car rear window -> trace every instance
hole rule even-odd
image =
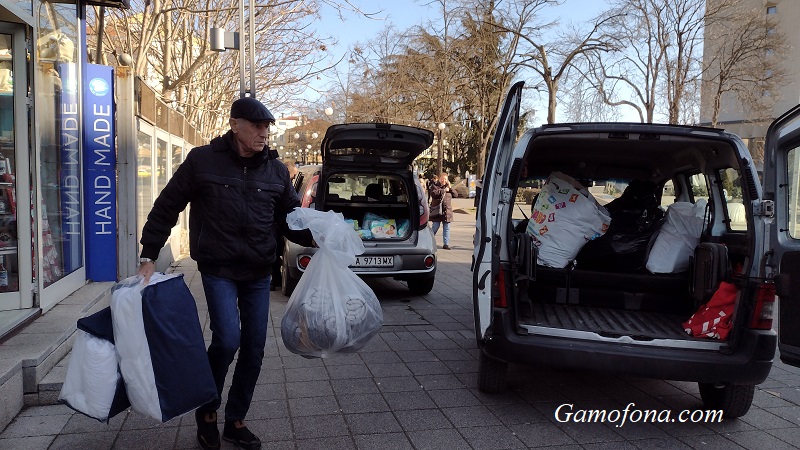
[[[327,193],[329,201],[371,202],[396,203],[403,203],[408,202],[408,190],[404,181],[401,177],[387,174],[341,173],[329,177],[327,183]]]

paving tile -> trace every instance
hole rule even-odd
[[[62,433],[55,437],[50,447],[40,447],[50,450],[72,450],[76,449],[87,450],[104,450],[112,448],[117,437],[117,431],[102,431],[96,430],[91,432],[77,433]],[[1,442],[0,448],[4,448]]]
[[[416,376],[438,374],[448,374],[452,373],[451,368],[446,364],[450,361],[445,362],[437,361],[417,361],[415,362],[408,362],[406,364],[410,371]]]
[[[358,435],[354,437],[358,449],[363,450],[373,450],[377,449],[386,450],[411,450],[414,448],[404,433],[384,433],[382,434]]]
[[[800,448],[800,429],[793,427],[792,428],[772,429],[767,430],[767,433],[791,445],[796,448]]]
[[[396,352],[392,351],[377,351],[365,353],[360,355],[363,362],[369,366],[375,363],[383,364],[390,363],[398,363],[402,362],[400,358]]]
[[[288,399],[290,413],[292,417],[331,414],[342,412],[334,396],[323,396],[319,397],[308,397],[292,399]]]
[[[412,350],[408,351],[404,350],[396,351],[397,354],[403,362],[435,361],[438,361],[439,359],[434,353],[429,350]]]
[[[449,390],[440,390],[430,391],[429,394],[436,404],[441,408],[470,406],[475,406],[480,405],[480,400],[468,389],[451,389]]]
[[[739,420],[751,425],[757,429],[764,430],[793,427],[795,425],[790,422],[781,418],[770,412],[760,408],[752,407],[751,408],[746,415],[738,419]]]
[[[383,411],[389,411],[389,407],[381,394],[346,394],[348,395],[337,396],[341,408],[344,413],[359,413]]]
[[[501,421],[485,406],[476,406],[449,408],[443,408],[442,411],[445,415],[456,428],[461,428],[485,426],[497,426],[502,425]]]
[[[64,427],[73,414],[54,414],[52,415],[32,415],[18,416],[2,431],[2,438],[15,438],[41,436],[50,436],[58,434]]]
[[[366,379],[349,379],[331,380],[330,383],[335,394],[338,395],[357,394],[378,393],[379,389],[374,380],[370,378]]]
[[[327,368],[330,380],[343,379],[370,378],[372,375],[367,365],[361,363],[359,364],[343,365],[327,366]]]
[[[178,431],[178,427],[169,427],[171,428],[147,429],[133,429],[120,431],[114,444],[113,449],[122,450],[141,450],[164,449],[172,448],[176,440]]]
[[[419,383],[420,382],[413,377],[409,376],[403,376],[399,377],[376,377],[374,380],[381,392],[397,392],[414,391],[424,389],[424,386]]]
[[[504,426],[479,426],[481,427],[463,428],[459,429],[459,432],[473,449],[477,450],[512,449],[524,448],[524,444],[515,436],[514,432]]]
[[[253,396],[253,400],[258,401],[263,401],[285,399],[287,395],[285,387],[283,383],[272,383],[268,384],[256,384]]]
[[[383,395],[391,410],[396,411],[414,409],[423,409],[434,408],[437,406],[425,390],[417,390],[416,391],[396,392],[388,392],[383,394]]]
[[[357,449],[353,440],[350,436],[339,436],[337,437],[316,438],[308,439],[297,439],[295,442],[298,449],[309,450],[344,450]]]
[[[289,382],[310,381],[319,380],[325,381],[329,379],[329,375],[325,367],[319,366],[321,367],[315,367],[295,368],[285,369],[285,373],[286,381]]]
[[[558,446],[571,445],[577,443],[570,436],[565,433],[556,425],[548,422],[542,423],[531,423],[510,425],[509,427],[516,437],[522,441],[527,447],[538,447],[547,445],[554,446]]]
[[[334,394],[330,381],[311,381],[289,382],[285,383],[286,394],[288,398],[312,397],[323,396],[329,396]]]
[[[294,440],[294,435],[292,429],[291,420],[287,417],[282,418],[250,420],[246,423],[248,427],[263,443],[268,442],[280,442]],[[219,431],[222,432],[222,426]]]
[[[411,431],[451,428],[454,426],[451,423],[441,411],[437,409],[431,409],[427,410],[422,409],[397,411],[393,413],[404,430]]]
[[[590,443],[581,445],[581,448],[587,450],[638,450],[637,446],[630,442],[622,441],[616,441],[614,442]]]
[[[408,432],[407,435],[413,444],[415,449],[420,450],[439,450],[443,449],[454,450],[470,449],[470,445],[456,430],[452,429],[441,429],[414,431]]]
[[[455,374],[431,374],[429,375],[419,375],[415,377],[419,384],[427,390],[454,389],[467,388]]]
[[[392,412],[374,412],[370,413],[346,414],[345,418],[349,427],[353,435],[360,435],[384,433],[403,432],[402,428]]]
[[[280,400],[257,401],[253,401],[250,406],[247,417],[249,420],[260,419],[269,419],[289,417],[289,411],[288,400],[284,399],[278,399]],[[191,424],[194,425],[194,417],[191,417]]]
[[[55,435],[28,437],[5,437],[5,433],[2,433],[4,437],[0,438],[0,449],[5,450],[23,450],[46,449],[53,442],[57,435]]]
[[[339,414],[331,414],[329,415],[321,415],[298,417],[293,418],[292,421],[295,436],[302,438],[322,438],[336,436],[349,436],[349,431],[343,415]]]
[[[120,429],[126,418],[126,414],[124,413],[119,414],[111,419],[108,423],[101,422],[85,415],[76,413],[71,416],[60,433],[86,433],[103,432],[112,430],[115,431]]]
[[[673,449],[677,450],[686,449],[691,449],[691,447],[678,439],[667,437],[668,438],[652,439],[644,439],[632,441],[638,448],[643,450],[660,449]]]
[[[368,367],[373,377],[377,378],[399,376],[407,376],[409,377],[414,376],[405,363],[401,362],[402,363],[374,364],[370,364]]]
[[[789,444],[764,431],[758,430],[733,433],[727,433],[725,437],[745,448],[754,449],[759,449],[782,450],[796,447]]]
[[[736,450],[746,448],[739,445],[722,435],[716,434],[707,434],[709,435],[691,436],[684,436],[677,438],[679,439],[693,449],[714,450]]]

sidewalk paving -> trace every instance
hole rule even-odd
[[[452,251],[438,251],[439,265],[434,290],[427,296],[410,295],[404,283],[392,280],[369,280],[384,309],[385,323],[380,333],[359,353],[324,359],[306,359],[288,352],[280,339],[280,322],[288,300],[278,292],[272,292],[269,336],[264,363],[247,422],[266,449],[509,449],[548,447],[576,449],[692,448],[735,448],[768,449],[800,448],[800,370],[777,361],[767,381],[757,388],[752,409],[744,418],[717,423],[628,423],[621,427],[603,423],[559,423],[553,414],[559,405],[570,402],[577,409],[621,409],[632,401],[638,409],[681,410],[702,408],[696,384],[631,378],[518,366],[511,366],[508,391],[500,395],[484,395],[476,389],[478,355],[473,328],[470,266],[475,213],[466,202],[455,207],[465,213],[455,214],[451,232]],[[25,408],[0,434],[0,449],[197,449],[193,413],[162,424],[134,412],[124,412],[105,425],[60,405]],[[174,271],[182,272],[197,302],[206,337],[210,339],[206,307],[199,274],[193,261],[185,258],[174,265]],[[221,448],[234,448],[225,441]]]

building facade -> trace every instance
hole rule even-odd
[[[751,88],[764,98],[766,104],[771,106],[765,117],[763,113],[752,110],[733,93],[727,91],[721,98],[717,126],[738,135],[744,139],[759,166],[761,165],[764,140],[769,125],[773,120],[800,103],[800,27],[796,27],[800,20],[800,0],[738,0],[744,11],[752,9],[764,15],[764,33],[773,33],[777,31],[783,34],[786,40],[786,50],[780,55],[775,55],[775,60],[786,76],[780,86],[761,90],[756,85]],[[706,74],[701,91],[701,125],[710,125],[714,99],[712,81],[718,72],[712,67],[711,73]],[[708,62],[724,43],[718,39],[714,24],[707,24],[704,48],[704,61]],[[765,69],[758,67],[747,68],[751,73],[758,73]],[[772,50],[768,48],[763,51],[769,57]]]
[[[84,14],[86,3],[55,2],[38,0],[0,0],[0,338],[33,315],[46,311],[88,282],[87,263],[92,257],[86,250],[87,224],[87,177],[84,171],[84,151],[92,151],[100,163],[109,166],[112,181],[115,168],[104,152],[113,153],[114,135],[110,126],[114,121],[113,100],[107,106],[90,108],[103,117],[88,126],[101,133],[94,142],[105,149],[91,148],[83,143],[87,127],[84,116],[87,106],[84,89],[90,87],[84,79],[86,64]],[[113,79],[98,80],[91,88],[98,95],[113,96]],[[109,216],[102,233],[112,236],[116,234],[116,216]],[[91,0],[93,4],[109,7],[128,7],[120,1]],[[113,196],[106,191],[101,202],[116,205]],[[110,207],[99,214],[112,214]]]

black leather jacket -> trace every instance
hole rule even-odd
[[[180,213],[191,203],[189,222],[190,256],[197,261],[200,272],[240,280],[249,280],[269,275],[276,258],[276,226],[292,241],[305,246],[312,246],[311,233],[307,230],[296,231],[288,230],[285,219],[286,214],[301,204],[290,182],[288,171],[283,163],[273,158],[267,149],[249,158],[242,158],[236,149],[233,133],[229,132],[213,139],[210,144],[192,149],[156,200],[142,231],[142,257],[156,259],[177,221]]]

